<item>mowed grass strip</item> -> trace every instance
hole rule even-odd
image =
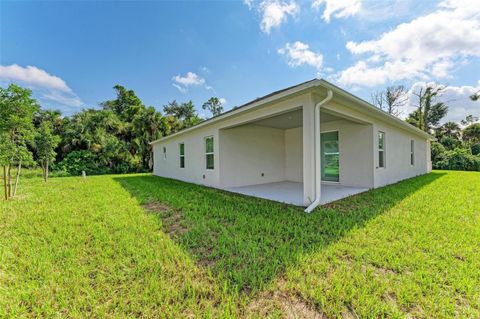
[[[105,317],[271,317],[298,315],[332,317],[416,317],[459,318],[480,316],[480,227],[480,173],[437,172],[342,200],[305,215],[299,208],[149,175],[130,175],[89,177],[85,182],[79,178],[54,178],[46,185],[36,178],[24,180],[24,188],[17,200],[1,203],[0,230],[0,317],[34,316]]]

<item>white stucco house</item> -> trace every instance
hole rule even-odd
[[[306,211],[310,211],[318,205],[326,203],[373,188],[379,187],[431,171],[430,146],[431,136],[399,119],[384,112],[361,99],[322,79],[315,79],[267,95],[194,126],[152,142],[154,157],[153,174],[249,195],[307,207]]]

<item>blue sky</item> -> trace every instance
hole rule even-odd
[[[444,97],[451,105],[448,119],[459,120],[469,114],[480,115],[480,103],[469,102],[468,95],[480,89],[480,0],[419,1],[321,0],[302,1],[267,0],[263,1],[116,1],[0,1],[0,86],[14,82],[31,88],[44,107],[61,109],[64,114],[69,115],[85,107],[97,107],[99,103],[114,96],[113,85],[120,84],[134,90],[146,105],[152,105],[161,110],[162,106],[173,99],[180,101],[193,100],[202,116],[201,104],[213,95],[224,99],[226,110],[264,94],[317,77],[322,77],[369,101],[372,92],[393,84],[401,84],[414,89],[430,81],[449,85]],[[405,106],[404,115],[412,108]]]

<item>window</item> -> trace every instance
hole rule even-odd
[[[381,168],[385,168],[385,133],[380,131],[378,133],[378,167]]]
[[[185,147],[184,143],[180,143],[179,146],[179,154],[180,164],[180,168],[185,168]]]
[[[414,140],[411,140],[410,143],[410,149],[411,147],[410,154],[410,163],[413,167],[415,165],[414,150],[415,149]]]
[[[165,145],[163,148],[163,159],[166,160],[167,156],[166,149]]]
[[[206,137],[205,140],[205,146],[206,164],[206,169],[214,169],[214,140],[213,136],[209,137]]]

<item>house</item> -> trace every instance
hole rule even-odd
[[[379,187],[431,171],[430,146],[431,136],[334,85],[322,79],[315,79],[267,95],[194,126],[152,142],[154,157],[153,174],[249,195],[307,207],[306,211],[310,211],[318,205],[326,203],[370,189]]]

